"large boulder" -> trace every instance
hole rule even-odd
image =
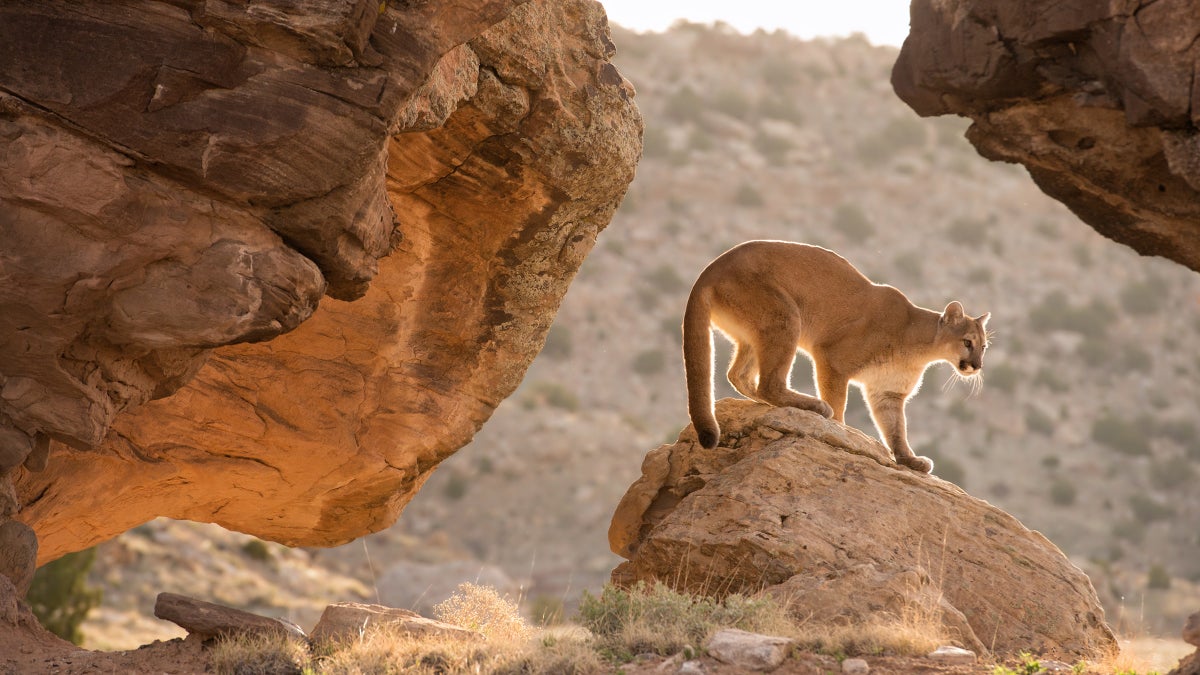
[[[986,158],[1023,164],[1043,191],[1059,200],[1099,232],[1144,254],[1169,258],[1200,271],[1200,100],[1192,83],[1200,65],[1200,4],[1194,0],[1130,3],[1075,0],[912,0],[910,31],[892,72],[894,91],[920,115],[958,114],[974,120],[966,136]]]
[[[1090,580],[1041,534],[1027,529],[1014,518],[949,482],[896,465],[884,445],[852,428],[799,409],[776,408],[745,400],[724,399],[716,405],[727,445],[705,451],[689,426],[675,443],[652,450],[643,461],[642,474],[617,506],[610,529],[611,550],[627,559],[611,573],[614,583],[662,582],[679,589],[709,595],[766,590],[789,602],[790,610],[816,624],[864,623],[887,613],[898,619],[922,616],[961,645],[1006,655],[1025,650],[1066,660],[1101,657],[1117,648]]]
[[[566,288],[625,193],[640,154],[641,122],[631,87],[608,61],[614,52],[602,6],[592,0],[484,0],[469,5],[348,1],[324,3],[134,2],[93,5],[65,2],[21,3],[0,6],[0,329],[0,519],[10,514],[37,530],[41,562],[106,539],[157,516],[206,521],[291,545],[335,545],[390,525],[437,464],[465,443],[516,385],[541,346]]]

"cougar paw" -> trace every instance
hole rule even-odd
[[[834,413],[833,409],[829,404],[822,400],[816,399],[811,405],[810,410],[827,418],[832,418]]]
[[[917,471],[924,473],[931,473],[933,466],[933,462],[929,458],[921,456],[913,456],[911,457],[898,457],[897,462],[902,465]]]

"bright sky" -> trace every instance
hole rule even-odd
[[[742,32],[749,33],[759,28],[770,31],[780,28],[805,40],[821,36],[846,36],[860,31],[874,44],[900,46],[908,32],[909,4],[908,0],[794,0],[790,2],[778,0],[709,0],[600,0],[607,12],[611,22],[636,31],[664,31],[679,18],[706,24],[721,20]]]

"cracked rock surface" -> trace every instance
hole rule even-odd
[[[0,508],[37,531],[41,562],[104,540],[158,515],[205,521],[292,545],[334,545],[390,525],[436,464],[466,442],[517,383],[540,347],[567,285],[622,198],[641,151],[641,122],[631,88],[609,62],[613,49],[602,7],[591,0],[484,0],[466,5],[360,2],[294,3],[134,0],[96,5],[56,2],[0,6],[0,362],[0,482],[16,485]]]
[[[1023,164],[1043,191],[1062,202],[1097,231],[1146,255],[1164,256],[1200,272],[1200,90],[1194,86],[1200,67],[1200,4],[1193,0],[1132,0],[1112,3],[1080,0],[912,0],[909,35],[892,72],[894,91],[921,116],[957,114],[974,120],[966,136],[989,159]]]
[[[660,582],[682,590],[717,594],[769,592],[810,626],[866,625],[883,618],[938,623],[954,643],[981,654],[1014,655],[1024,650],[1071,660],[1099,658],[1117,649],[1091,582],[1053,543],[1002,511],[943,480],[896,465],[887,447],[853,428],[796,408],[778,408],[742,399],[723,399],[716,404],[725,443],[712,451],[701,448],[690,425],[676,443],[660,446],[646,454],[641,473],[617,506],[609,532],[610,549],[627,560],[611,572],[614,583]]]

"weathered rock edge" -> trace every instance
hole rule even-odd
[[[490,3],[484,12],[428,3],[382,5],[392,28],[370,33],[403,56],[406,45],[432,58],[423,70],[412,59],[397,57],[417,89],[397,106],[397,126],[372,126],[385,145],[362,162],[386,188],[386,211],[397,215],[403,237],[387,237],[377,273],[362,298],[351,303],[328,298],[299,327],[268,342],[218,347],[192,380],[168,398],[151,401],[116,418],[97,451],[84,453],[55,443],[44,471],[14,470],[20,520],[37,530],[41,563],[101,541],[157,516],[209,522],[290,545],[335,545],[390,525],[436,465],[467,442],[503,398],[513,391],[541,345],[568,284],[621,200],[640,156],[641,122],[631,87],[608,61],[614,52],[602,6],[591,0]],[[307,52],[309,24],[269,26],[271,15],[252,12],[220,24],[251,43],[246,52],[310,76],[315,72],[288,59],[343,59],[366,43],[350,41],[335,55]],[[273,202],[267,210],[314,208],[318,221],[337,207],[301,199],[289,205]],[[301,138],[290,146],[307,157],[327,151],[325,140]],[[200,182],[206,203],[224,207],[219,187]],[[174,208],[186,218],[196,210],[187,200]],[[58,129],[55,133],[92,142],[90,135]],[[381,82],[368,99],[391,91]],[[195,180],[182,171],[171,173],[176,181]],[[145,3],[164,12],[177,11],[160,3]],[[338,94],[358,100],[353,86]]]
[[[1093,2],[1089,0],[912,0],[909,34],[892,71],[893,90],[921,116],[957,114],[974,120],[966,135],[985,158],[1023,164],[1042,191],[1063,203],[1098,232],[1143,254],[1167,257],[1200,272],[1200,90],[1193,87],[1194,74],[1200,71],[1200,16],[1194,2]]]
[[[897,466],[885,446],[856,430],[808,412],[725,398],[716,405],[726,445],[706,452],[689,426],[677,442],[648,452],[640,476],[618,505],[609,532],[611,550],[628,560],[612,571],[614,584],[658,581],[688,592],[720,595],[766,589],[788,603],[791,610],[811,622],[838,624],[867,622],[887,613],[899,619],[912,612],[941,621],[946,631],[964,646],[1004,655],[1023,651],[1073,660],[1100,657],[1118,648],[1089,579],[1043,536],[1022,526],[1016,519],[948,482]]]

